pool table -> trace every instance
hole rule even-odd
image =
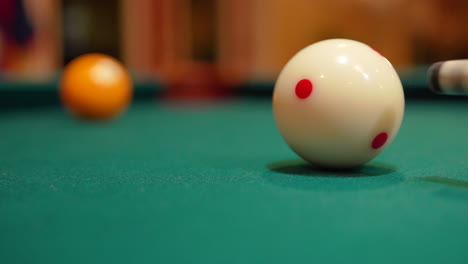
[[[272,115],[270,97],[272,84],[259,83],[243,85],[236,96],[219,100],[199,100],[191,102],[165,99],[158,84],[135,85],[137,95],[129,110],[119,118],[108,122],[81,121],[70,117],[57,102],[55,83],[0,83],[0,263],[311,263],[468,263],[468,102],[467,98],[429,95],[426,87],[418,92],[410,89],[425,82],[406,79],[406,110],[400,133],[390,147],[374,160],[354,170],[323,170],[302,162],[286,145],[277,131]]]

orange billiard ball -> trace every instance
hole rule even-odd
[[[116,116],[124,111],[131,102],[133,90],[131,79],[125,67],[117,60],[107,55],[94,53],[96,54],[86,54],[78,57],[73,60],[65,67],[60,84],[60,94],[61,100],[65,108],[78,117],[89,119],[108,119]]]

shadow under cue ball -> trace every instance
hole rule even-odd
[[[388,60],[369,46],[360,42],[344,39],[332,39],[318,42],[307,47],[297,53],[283,68],[276,82],[273,95],[273,108],[275,120],[280,133],[292,150],[305,160],[322,167],[335,168],[352,168],[365,163],[380,154],[393,140],[399,131],[404,111],[404,96],[401,82],[394,68]]]
[[[94,53],[96,54],[86,54],[78,57],[73,60],[65,67],[60,84],[60,94],[61,100],[66,109],[74,115],[81,118],[88,119],[109,119],[115,117],[124,111],[129,105],[132,99],[133,89],[131,79],[125,67],[119,61],[112,57],[107,55]]]

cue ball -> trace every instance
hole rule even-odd
[[[330,168],[350,168],[358,166],[376,157],[393,141],[399,130],[404,112],[404,95],[401,82],[394,68],[388,60],[369,46],[360,42],[344,39],[331,39],[318,42],[299,51],[283,68],[276,82],[273,95],[273,110],[276,123],[281,135],[292,150],[305,160],[315,165]]]
[[[61,100],[66,109],[76,116],[87,119],[108,119],[116,116],[121,113],[127,108],[131,101],[133,91],[131,79],[128,72],[122,64],[114,58],[107,55],[97,54],[86,54],[78,57],[73,60],[66,66],[62,75],[60,86],[60,94]]]

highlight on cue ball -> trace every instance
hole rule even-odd
[[[374,158],[391,144],[398,132],[404,115],[404,95],[402,85],[396,71],[388,60],[368,45],[357,41],[345,39],[332,39],[321,41],[304,48],[291,58],[281,71],[276,82],[273,94],[273,112],[278,129],[283,138],[293,151],[305,160],[322,167],[337,168],[350,168],[361,165]]]
[[[468,95],[468,58],[463,60],[452,60],[435,63],[429,68],[428,73],[429,85],[432,91],[438,93],[442,94],[455,95]]]

